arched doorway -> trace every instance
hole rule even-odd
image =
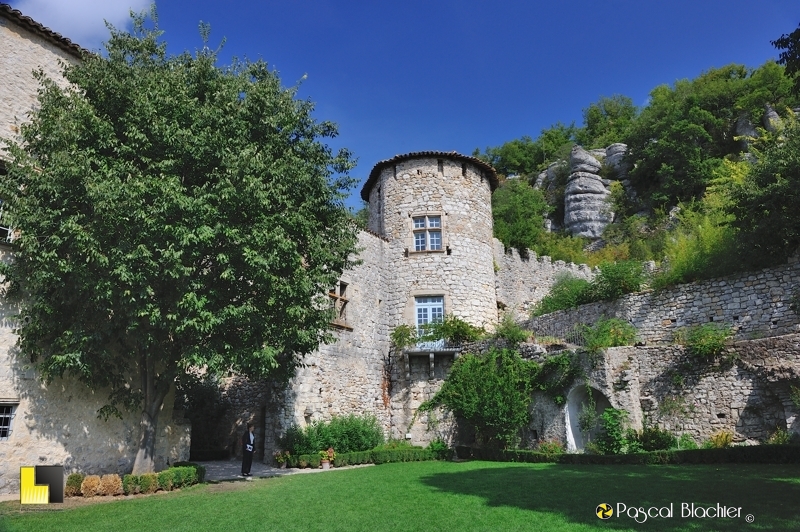
[[[567,396],[567,401],[565,407],[565,416],[567,436],[567,451],[578,451],[583,450],[587,441],[594,441],[600,430],[599,417],[605,409],[611,408],[610,402],[599,390],[583,385],[578,385],[571,390]],[[590,408],[589,391],[595,406],[595,417],[598,421],[587,431],[581,431],[581,418],[585,416],[586,410]]]

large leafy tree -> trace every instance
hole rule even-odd
[[[346,149],[335,154],[320,140],[337,134],[333,124],[312,119],[312,103],[296,99],[296,89],[282,87],[278,76],[262,62],[236,62],[224,68],[216,67],[216,53],[205,47],[195,55],[168,56],[159,31],[146,28],[144,15],[135,16],[132,34],[112,29],[105,56],[89,55],[81,64],[65,67],[66,89],[40,74],[39,107],[22,131],[23,143],[8,146],[12,157],[1,191],[10,223],[19,231],[15,259],[3,272],[20,294],[24,324],[19,330],[21,351],[36,362],[46,380],[70,374],[94,389],[108,390],[108,402],[99,413],[120,415],[124,407],[141,410],[141,434],[133,472],[151,471],[158,414],[168,390],[188,367],[211,371],[232,370],[254,377],[289,375],[302,356],[330,339],[330,313],[324,294],[350,262],[357,236],[343,205],[343,194],[353,181],[345,175],[353,163]]]
[[[733,187],[733,199],[728,208],[735,218],[731,223],[738,231],[737,239],[742,249],[741,255],[750,267],[779,263],[796,251],[800,245],[800,215],[797,210],[800,203],[800,125],[793,118],[776,134],[767,137],[758,143],[757,154],[758,160],[741,185]]]
[[[780,50],[778,63],[786,67],[785,72],[786,76],[793,79],[793,92],[800,97],[800,67],[800,26],[789,34],[783,34],[780,38],[770,43],[775,47]]]
[[[614,143],[620,142],[624,139],[636,118],[638,111],[631,98],[623,95],[614,95],[610,97],[603,97],[583,110],[584,126],[577,131],[576,142],[587,148],[604,148]]]
[[[517,248],[523,255],[529,249],[538,249],[546,233],[544,226],[544,219],[551,210],[542,192],[533,188],[526,182],[520,179],[512,179],[507,181],[492,195],[492,204],[495,236],[508,248]]]
[[[633,123],[625,140],[629,147],[630,176],[641,191],[656,205],[673,205],[678,202],[700,198],[726,156],[737,155],[742,149],[736,138],[736,123],[743,115],[756,124],[761,124],[766,104],[785,113],[785,107],[796,102],[789,92],[791,84],[782,74],[783,68],[771,61],[754,70],[735,64],[707,71],[694,80],[679,80],[672,86],[661,85],[650,92],[650,102]]]

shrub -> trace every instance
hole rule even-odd
[[[332,447],[340,452],[366,451],[373,448],[384,441],[383,432],[375,417],[370,415],[361,416],[349,415],[347,416],[335,417],[328,422],[315,422],[302,429],[296,426],[291,426],[283,437],[279,439],[280,447],[287,450],[295,456],[315,454],[321,449],[326,449]]]
[[[786,445],[790,443],[791,437],[789,433],[786,429],[778,428],[774,433],[769,436],[765,443],[772,445]]]
[[[176,471],[172,469],[167,469],[162,471],[157,474],[158,480],[158,484],[159,488],[165,491],[171,491],[175,482],[176,478]]]
[[[685,450],[689,450],[698,449],[699,447],[692,437],[689,434],[685,433],[679,437],[677,445],[678,449]]]
[[[713,323],[708,323],[702,325],[690,327],[685,331],[685,344],[692,355],[702,358],[712,358],[718,356],[724,352],[727,340],[732,334],[731,327]]]
[[[564,446],[560,441],[553,439],[550,440],[542,441],[537,445],[536,451],[549,456],[556,456],[560,455],[564,453]]]
[[[425,341],[429,341],[443,339],[449,343],[455,345],[476,341],[482,337],[485,331],[481,328],[473,326],[465,321],[451,314],[445,316],[444,321],[431,323],[425,326],[425,335],[418,340]]]
[[[158,475],[155,473],[146,473],[139,476],[139,481],[140,493],[155,493],[159,487],[158,482]]]
[[[626,448],[626,434],[624,425],[627,423],[628,414],[626,411],[607,407],[601,416],[601,433],[597,439],[598,450],[603,454],[621,454]]]
[[[503,317],[496,329],[493,336],[498,339],[503,339],[514,345],[516,345],[527,340],[531,336],[529,332],[524,330],[520,325],[515,322],[511,314],[507,313]]]
[[[139,475],[125,474],[122,481],[123,487],[123,491],[125,495],[132,495],[140,493]]]
[[[725,430],[721,430],[711,435],[708,441],[708,447],[716,449],[722,449],[730,447],[732,443],[733,439],[733,434],[729,431]]]
[[[394,328],[390,334],[390,340],[392,345],[397,349],[401,350],[413,345],[416,343],[416,328],[403,324]]]
[[[585,326],[582,331],[584,337],[586,349],[591,352],[596,352],[602,349],[619,346],[632,345],[636,341],[637,331],[634,326],[627,322],[617,318],[601,318],[592,326]]]
[[[65,491],[65,495],[68,497],[76,497],[81,495],[81,486],[85,476],[79,473],[74,473],[69,475],[66,482]]]
[[[393,450],[412,449],[419,448],[419,447],[412,445],[409,441],[402,439],[391,439],[386,442],[375,447],[373,450]]]
[[[466,354],[457,359],[443,385],[433,398],[420,406],[419,411],[424,412],[441,405],[473,425],[481,438],[485,441],[507,447],[515,444],[520,429],[527,424],[530,418],[529,406],[532,389],[532,381],[538,366],[523,360],[516,351],[493,348],[483,356]]]
[[[637,434],[637,438],[642,450],[647,452],[672,449],[677,446],[678,440],[675,435],[668,431],[657,427],[647,427]]]
[[[191,467],[194,471],[193,480],[192,478],[191,484],[203,483],[205,478],[206,470],[205,466],[191,462],[181,461],[173,464],[173,468],[184,467]]]
[[[645,280],[644,270],[641,262],[632,260],[609,263],[599,265],[599,272],[591,284],[592,301],[616,299],[625,294],[639,291]]]
[[[448,460],[452,458],[453,454],[453,450],[449,448],[448,444],[441,438],[436,438],[430,442],[426,449],[431,452],[435,459]]]
[[[539,316],[560,310],[574,308],[585,303],[591,302],[591,285],[589,281],[577,277],[567,272],[568,273],[559,274],[547,295],[537,304],[532,312],[533,316]]]
[[[107,474],[100,477],[99,494],[106,496],[112,496],[121,495],[123,491],[122,481],[118,474]]]
[[[81,485],[81,492],[84,497],[92,497],[96,496],[100,494],[100,476],[96,475],[90,475],[85,477]]]

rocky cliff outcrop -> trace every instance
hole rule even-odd
[[[563,227],[573,235],[596,239],[600,238],[606,226],[612,222],[614,216],[609,201],[612,181],[619,180],[628,192],[632,192],[627,177],[628,169],[623,159],[627,149],[626,144],[616,143],[604,149],[586,150],[579,146],[573,146],[568,165],[568,175],[564,192],[564,214]],[[551,191],[559,186],[558,179],[559,171],[564,172],[567,162],[561,161],[553,164],[538,175],[533,187]]]

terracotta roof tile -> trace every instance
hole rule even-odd
[[[48,41],[65,51],[79,58],[91,52],[74,43],[69,39],[43,25],[29,17],[24,15],[18,10],[14,9],[8,4],[0,3],[0,16],[4,17],[25,28],[43,37]]]

